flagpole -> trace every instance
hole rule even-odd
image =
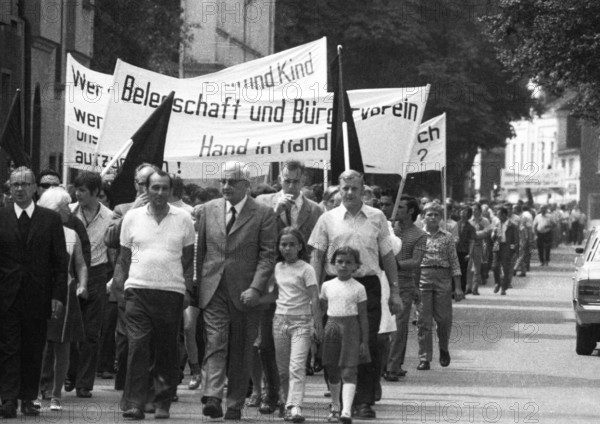
[[[101,177],[102,177],[108,173],[110,169],[127,150],[131,147],[133,143],[133,139],[129,139],[126,143],[117,153],[102,171],[101,173]]]
[[[344,165],[346,171],[350,169],[349,147],[348,134],[348,130],[345,113],[345,109],[342,105],[342,117],[343,115],[342,124],[343,145],[344,149]],[[342,46],[338,44],[337,48],[338,58],[339,56],[338,64],[339,62],[338,70],[339,74],[338,87],[338,92],[343,94],[339,100],[343,105],[344,99],[343,95],[344,91],[343,84],[342,59]]]
[[[68,144],[68,127],[65,122],[64,128],[64,132],[63,153],[63,161],[62,178],[64,187],[67,187],[69,183],[68,172],[67,154]]]
[[[403,163],[403,170],[402,177],[396,197],[396,198],[391,217],[390,221],[391,219],[392,223],[395,219],[403,191],[406,181],[407,177],[407,173],[405,172],[406,168]]]
[[[447,230],[447,206],[446,202],[447,198],[446,175],[446,166],[444,166],[441,171],[442,189],[443,212],[444,224],[444,230]]]
[[[323,189],[324,191],[327,189],[329,181],[328,180],[329,162],[328,160],[324,160],[322,161],[323,165],[323,185],[324,185]]]

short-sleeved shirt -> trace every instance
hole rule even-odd
[[[123,219],[120,240],[121,245],[132,250],[132,260],[129,272],[129,276],[125,283],[125,290],[130,288],[163,290],[185,294],[186,290],[183,272],[182,257],[182,248],[195,244],[195,234],[191,215],[180,208],[169,207],[169,211],[159,224],[152,215],[148,206],[130,210]]]
[[[353,278],[345,281],[334,278],[323,283],[321,290],[320,298],[328,302],[327,315],[331,317],[352,316],[358,316],[358,303],[368,300],[365,287]]]
[[[301,259],[293,263],[279,262],[276,264],[274,274],[279,293],[276,303],[277,307],[275,313],[285,315],[308,315],[312,313],[311,304],[311,298],[308,291],[308,287],[317,285],[316,275],[313,267]]]
[[[91,253],[91,266],[94,267],[109,262],[108,255],[108,249],[104,241],[105,235],[112,221],[113,212],[102,204],[99,204],[98,212],[91,221],[88,222],[85,217],[82,209],[78,202],[69,205],[72,212],[85,226],[90,241]]]
[[[325,268],[326,273],[331,276],[336,275],[335,268],[330,262],[331,257],[336,249],[347,246],[357,249],[360,255],[361,265],[353,277],[359,277],[379,275],[381,269],[379,265],[381,257],[392,251],[392,247],[387,220],[382,211],[363,204],[360,210],[354,216],[350,214],[343,204],[321,215],[311,234],[308,244],[313,248],[327,252],[327,262]]]
[[[426,241],[427,237],[425,231],[413,224],[406,228],[397,227],[396,231],[402,242],[402,247],[397,257],[398,260],[407,260],[412,259],[415,253],[419,251],[424,253],[426,248]],[[401,288],[415,288],[415,283],[414,281],[416,269],[410,270],[398,269],[398,283]]]

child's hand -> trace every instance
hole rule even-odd
[[[318,343],[322,343],[323,339],[323,334],[324,330],[323,329],[322,322],[318,321],[316,321],[314,327],[314,332],[313,337],[315,342]]]
[[[363,343],[365,342],[361,343],[360,342],[359,351],[359,356],[363,358],[364,358],[368,357],[369,351],[368,347],[368,343]]]

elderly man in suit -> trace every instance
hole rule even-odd
[[[302,192],[305,178],[305,167],[302,162],[295,160],[289,160],[284,164],[279,177],[282,189],[278,193],[260,195],[256,197],[258,201],[273,209],[276,215],[277,226],[278,232],[289,225],[298,229],[302,235],[306,243],[323,210],[313,201],[305,197]],[[274,303],[261,314],[261,337],[260,354],[266,385],[263,398],[259,409],[260,413],[272,413],[276,408],[278,400],[279,388],[278,372],[275,357],[275,350],[272,327],[276,307]]]
[[[45,345],[47,320],[53,314],[57,316],[66,300],[68,259],[62,223],[59,214],[35,205],[32,199],[37,187],[34,173],[28,168],[20,167],[11,172],[10,183],[13,205],[0,209],[0,397],[2,401],[0,416],[4,418],[16,418],[16,400],[21,398],[21,412],[25,415],[39,415],[39,410],[34,407],[33,400],[37,398],[43,351]]]
[[[213,200],[200,206],[198,213],[197,274],[199,285],[199,306],[203,311],[206,339],[206,349],[203,364],[204,378],[203,415],[213,418],[223,417],[222,402],[226,376],[228,381],[226,420],[240,420],[248,383],[252,345],[258,334],[259,312],[256,308],[260,297],[265,291],[274,269],[277,226],[273,210],[248,196],[250,182],[244,164],[237,162],[229,162],[224,165],[221,183],[223,198]]]

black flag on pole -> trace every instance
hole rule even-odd
[[[330,65],[331,81],[334,94],[333,103],[333,117],[331,137],[331,181],[335,183],[341,173],[345,171],[343,134],[342,125],[343,121],[347,123],[350,168],[359,172],[364,173],[364,167],[357,134],[347,93],[344,88],[343,83],[341,56],[341,51]],[[340,99],[343,103],[340,108]]]
[[[20,90],[17,90],[12,102],[8,115],[8,118],[0,136],[0,148],[6,151],[6,152],[16,167],[24,166],[29,167],[31,166],[31,161],[24,149],[24,145],[22,129],[21,102],[21,94]]]
[[[135,199],[136,193],[134,185],[135,170],[137,166],[145,162],[153,164],[161,168],[163,164],[166,138],[175,92],[173,91],[149,117],[131,138],[134,141],[129,150],[119,173],[116,177],[111,186],[112,202],[113,207],[119,204],[131,202]]]

